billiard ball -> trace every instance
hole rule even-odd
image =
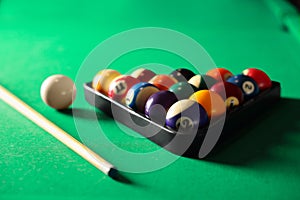
[[[179,82],[186,82],[195,75],[195,73],[188,69],[184,68],[180,68],[175,70],[169,75],[174,78]]]
[[[249,68],[245,70],[244,69],[243,74],[250,77],[257,83],[260,90],[261,91],[265,90],[272,87],[272,82],[268,75],[264,72],[261,70],[254,68]]]
[[[156,75],[153,71],[147,69],[141,68],[138,69],[131,73],[131,76],[138,79],[142,82],[147,82]]]
[[[244,99],[247,100],[248,100],[259,94],[259,88],[256,82],[251,78],[242,74],[240,74],[229,78],[227,81],[228,82],[232,83],[236,85],[241,88],[242,91],[244,95]]]
[[[166,113],[168,110],[174,103],[178,101],[175,94],[169,91],[160,91],[151,95],[148,99],[145,106],[145,115],[153,121],[157,122],[160,124],[164,125],[166,117]]]
[[[184,99],[177,102],[170,107],[167,113],[166,118],[166,126],[173,129],[183,133],[192,133],[198,130],[199,127],[202,127],[207,124],[208,120],[208,117],[206,112],[204,108],[198,103],[194,101],[188,99]]]
[[[76,88],[74,83],[71,79],[66,76],[58,74],[59,75],[53,75],[44,80],[41,86],[40,92],[42,100],[48,105],[53,108],[60,110],[68,108],[72,103],[75,97],[76,93]]]
[[[117,77],[111,82],[108,93],[108,97],[122,104],[125,104],[125,98],[128,91],[132,86],[140,82],[139,80],[130,76],[126,75],[122,75]]]
[[[110,69],[106,69],[99,71],[94,77],[92,83],[92,87],[99,92],[100,92],[106,95],[108,94],[109,87],[113,79],[121,75],[118,71]]]
[[[231,83],[227,82],[219,82],[212,86],[210,90],[217,93],[222,97],[225,102],[227,108],[232,108],[242,104],[244,99],[242,90],[237,86]]]
[[[178,82],[177,80],[169,75],[159,74],[161,75],[157,75],[152,78],[149,82],[150,83],[154,85],[161,90],[167,90],[174,84]]]
[[[178,99],[178,100],[187,99],[195,92],[198,90],[196,87],[187,82],[178,82],[170,87],[169,90],[170,91],[174,93]]]
[[[199,90],[208,89],[213,85],[218,82],[217,81],[217,80],[209,76],[205,75],[196,75],[192,77],[188,82],[189,83],[196,87]]]
[[[205,74],[217,80],[218,81],[225,81],[229,78],[233,76],[233,74],[228,70],[224,68],[215,68],[209,71]]]
[[[146,103],[149,97],[153,94],[159,91],[159,90],[157,87],[150,83],[144,82],[140,82],[131,87],[126,96],[126,104],[128,107],[133,109],[139,112],[144,114],[145,106]]]
[[[212,91],[206,90],[200,90],[191,95],[189,99],[197,102],[203,106],[206,111],[208,115],[208,117],[218,117],[222,115],[226,112],[226,107],[224,101],[220,95]]]

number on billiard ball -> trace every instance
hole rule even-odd
[[[208,117],[206,112],[204,108],[198,103],[194,101],[187,99],[183,100],[181,100],[177,102],[171,106],[167,113],[166,120],[166,126],[173,129],[183,133],[193,133],[193,132],[198,130],[198,127],[202,127],[207,124],[208,120]]]
[[[262,91],[272,87],[272,82],[268,75],[264,72],[261,70],[254,68],[249,68],[245,70],[244,69],[243,74],[252,78],[257,84],[261,92]]]
[[[140,113],[144,113],[145,107],[145,105],[149,97],[153,94],[159,91],[159,89],[155,86],[149,83],[145,82],[140,82],[131,87],[126,96],[126,104],[128,107],[140,112]]]
[[[112,81],[110,87],[109,86],[108,96],[114,100],[120,103],[125,104],[125,98],[128,90],[135,84],[140,82],[139,80],[130,76],[124,75],[116,78]]]
[[[244,99],[242,90],[237,86],[231,83],[227,82],[219,82],[212,86],[210,90],[215,92],[219,94],[223,99],[224,100],[227,107],[228,108],[230,108],[238,106],[242,104]]]
[[[229,78],[227,81],[240,87],[244,95],[244,99],[247,100],[248,100],[254,97],[259,94],[259,88],[256,82],[251,78],[242,74],[241,74]]]

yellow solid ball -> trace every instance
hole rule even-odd
[[[117,77],[121,75],[118,71],[110,69],[105,69],[98,72],[93,79],[92,83],[92,87],[96,90],[106,95],[108,94],[109,88],[112,81]]]

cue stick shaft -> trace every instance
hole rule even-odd
[[[43,129],[75,152],[93,165],[107,175],[112,176],[115,174],[116,170],[113,165],[108,162],[90,149],[78,141],[63,130],[50,121],[21,100],[6,89],[0,85],[0,99],[1,99],[13,108],[22,114]]]

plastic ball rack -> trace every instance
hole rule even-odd
[[[191,137],[187,134],[183,134],[156,123],[147,118],[143,115],[116,102],[103,94],[100,93],[93,89],[90,82],[84,85],[85,99],[93,106],[94,106],[121,123],[127,126],[162,147],[175,154],[187,157],[199,158],[199,151],[202,145],[208,130],[208,127],[199,128],[196,134]],[[243,104],[231,110],[227,111],[225,123],[223,119],[222,126],[223,128],[220,136],[218,142],[214,145],[213,152],[226,144],[227,145],[234,139],[238,138],[244,131],[241,130],[255,125],[256,120],[262,120],[265,112],[275,107],[274,104],[279,101],[281,90],[280,83],[273,81],[272,83],[272,87],[262,92],[257,96],[247,101]],[[192,139],[190,145],[183,151],[182,147],[187,143],[185,142]],[[210,129],[218,126],[220,122],[216,121],[210,128]],[[173,141],[176,135],[176,141]],[[112,114],[112,110],[114,111],[114,115]],[[128,118],[129,115],[131,119]]]

